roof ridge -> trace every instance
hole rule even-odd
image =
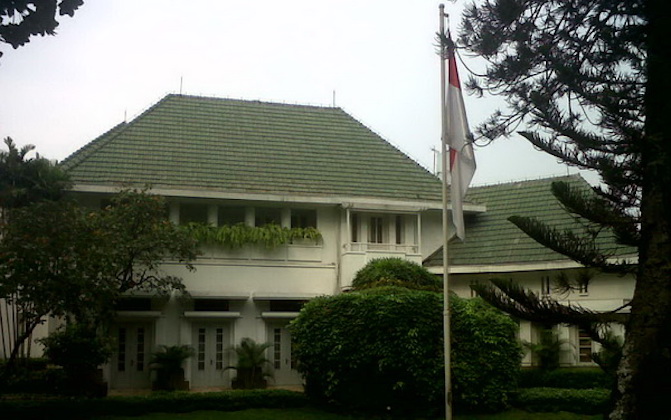
[[[268,105],[274,105],[287,107],[312,108],[334,110],[342,110],[340,107],[329,105],[306,104],[296,103],[290,103],[271,100],[253,99],[235,98],[223,96],[216,96],[192,94],[168,93],[164,99],[171,97],[185,98],[201,100],[224,101],[246,103],[252,103]]]
[[[488,188],[523,183],[529,183],[546,182],[550,180],[569,179],[578,179],[587,182],[580,173],[574,173],[576,174],[560,175],[542,176],[538,178],[524,179],[508,181],[497,182],[475,186],[470,187],[470,189],[475,190],[483,188]]]

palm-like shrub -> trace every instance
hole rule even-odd
[[[266,350],[272,345],[269,343],[257,343],[252,339],[247,337],[242,339],[240,344],[231,348],[235,354],[237,359],[237,364],[227,367],[227,369],[233,369],[237,371],[237,375],[232,381],[232,387],[235,389],[248,389],[265,388],[267,384],[266,378],[273,376],[267,369],[271,362],[266,356]]]
[[[195,353],[189,345],[175,345],[171,346],[161,345],[159,350],[153,353],[150,362],[150,368],[157,371],[157,376],[154,385],[154,389],[172,391],[178,389],[184,389],[188,388],[184,381],[184,371],[182,367],[183,363]]]

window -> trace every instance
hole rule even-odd
[[[369,225],[369,243],[383,243],[383,218],[374,216],[370,218]]]
[[[226,225],[231,226],[245,222],[245,207],[218,207],[218,226],[224,226]]]
[[[120,298],[115,304],[115,311],[151,311],[151,298]]]
[[[350,219],[351,229],[351,241],[354,242],[359,242],[359,232],[360,218],[358,214],[352,214]]]
[[[316,210],[302,209],[291,209],[291,228],[317,228],[317,214]]]
[[[580,282],[578,285],[578,290],[579,294],[583,295],[587,295],[588,293],[588,282]]]
[[[194,302],[194,311],[207,312],[224,312],[229,311],[229,301],[225,299],[195,299]]]
[[[541,279],[541,295],[544,296],[549,296],[551,293],[551,281],[549,276],[542,276]]]
[[[301,300],[272,300],[268,303],[270,303],[270,308],[269,308],[271,312],[299,312],[305,303],[307,301]]]
[[[579,357],[579,361],[583,363],[592,362],[592,340],[587,332],[579,328],[578,335],[578,343]]]
[[[281,209],[277,208],[256,208],[255,222],[255,226],[262,226],[272,224],[281,225]]]
[[[199,223],[208,224],[208,207],[204,205],[194,204],[180,204],[180,212],[179,223],[182,225],[190,223]]]
[[[405,242],[404,227],[405,227],[404,222],[404,217],[398,214],[395,218],[395,243],[400,245],[404,243]]]

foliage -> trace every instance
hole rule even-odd
[[[45,347],[44,352],[45,356],[53,363],[63,367],[66,372],[70,374],[78,371],[90,371],[107,362],[112,353],[112,344],[109,338],[103,337],[95,331],[84,325],[74,324],[69,324],[63,329],[52,333],[47,337],[39,340]]]
[[[251,338],[246,337],[241,340],[240,344],[229,349],[235,353],[237,361],[235,365],[229,366],[225,369],[235,369],[238,375],[232,380],[234,389],[246,389],[265,388],[267,383],[265,378],[273,376],[266,369],[272,363],[266,356],[266,350],[272,345],[269,343],[257,343]]]
[[[138,416],[150,413],[185,413],[204,410],[235,411],[252,408],[276,408],[281,409],[303,407],[307,406],[307,400],[302,393],[284,390],[241,390],[237,391],[202,393],[181,392],[167,393],[159,392],[146,396],[110,397],[103,399],[70,398],[66,399],[32,399],[28,400],[12,399],[0,399],[0,411],[6,418],[35,419],[57,418],[84,419],[101,416]]]
[[[192,347],[187,345],[175,345],[171,346],[161,345],[159,350],[153,353],[150,360],[150,368],[157,371],[157,375],[155,387],[162,390],[173,391],[181,386],[184,380],[184,372],[182,367],[184,362],[190,357],[194,356],[194,351]]]
[[[419,290],[438,291],[442,290],[442,282],[434,275],[422,266],[413,262],[399,258],[378,258],[369,262],[357,272],[352,282],[353,289],[360,290],[384,286],[399,286]]]
[[[32,370],[21,367],[13,372],[0,383],[0,394],[54,394],[58,395],[66,393],[67,385],[67,378],[64,370],[60,368],[46,368],[39,370]]]
[[[12,139],[8,137],[3,140],[8,150],[0,152],[0,208],[7,209],[22,207],[41,200],[57,200],[61,198],[65,189],[70,185],[68,175],[59,168],[40,156],[29,158],[28,154],[35,149],[33,145],[27,145],[18,150]]]
[[[514,400],[513,405],[528,411],[541,412],[550,412],[567,411],[575,413],[592,414],[602,413],[607,409],[610,396],[610,391],[606,389],[575,389],[553,388],[527,388],[519,390]]]
[[[83,4],[83,0],[22,0],[18,1],[3,1],[0,5],[0,42],[9,44],[15,49],[26,44],[33,35],[56,35],[55,30],[59,23],[55,19],[57,14],[61,16],[66,15],[72,17],[77,9]]]
[[[539,369],[546,371],[551,371],[559,368],[559,359],[562,345],[568,341],[559,339],[558,334],[551,329],[546,328],[541,330],[539,333],[539,338],[538,342],[523,342],[523,347],[532,353],[533,356],[537,358]]]
[[[553,388],[587,389],[592,388],[602,388],[607,389],[611,387],[612,383],[612,379],[604,371],[599,368],[582,367],[578,368],[562,368],[551,371],[547,371],[535,368],[525,368],[521,370],[519,378],[519,388],[536,388],[540,387]]]
[[[112,344],[109,338],[100,334],[88,325],[76,324],[69,324],[64,329],[54,332],[47,337],[39,340],[45,347],[44,354],[53,363],[64,368],[66,382],[63,391],[69,394],[82,395],[93,397],[102,397],[107,395],[107,384],[103,382],[102,370],[97,367],[107,362],[112,353]]]
[[[14,360],[22,343],[30,336],[35,327],[44,321],[46,315],[67,316],[91,326],[98,325],[105,327],[112,318],[114,303],[125,292],[148,291],[160,294],[175,290],[183,291],[184,287],[179,278],[161,273],[160,262],[167,260],[179,261],[191,268],[189,261],[196,257],[196,242],[165,219],[165,202],[161,198],[137,191],[124,191],[112,198],[112,205],[100,211],[86,210],[69,201],[41,201],[11,210],[11,223],[3,224],[0,249],[0,298],[4,298],[20,313],[21,325],[13,330],[22,332],[13,338],[10,360]]]
[[[602,370],[614,380],[618,366],[621,360],[622,356],[623,342],[622,338],[609,331],[605,335],[604,339],[601,343],[601,347],[599,351],[595,353],[592,353],[592,360],[599,365]]]
[[[311,240],[317,243],[322,239],[321,233],[315,228],[310,227],[304,228],[290,228],[284,227],[274,224],[269,224],[262,226],[250,226],[243,223],[232,225],[215,226],[199,223],[191,223],[186,226],[186,230],[198,240],[207,243],[220,245],[232,248],[238,248],[248,244],[256,245],[258,244],[263,245],[267,248],[272,248],[298,240]]]
[[[618,372],[616,402],[611,419],[658,418],[671,416],[668,396],[671,391],[671,289],[668,284],[671,273],[671,192],[671,128],[668,123],[670,82],[668,72],[671,61],[671,29],[664,17],[664,2],[639,0],[627,1],[578,0],[574,2],[551,0],[524,2],[513,0],[488,0],[470,5],[465,12],[459,44],[486,60],[487,67],[479,81],[471,80],[468,85],[473,89],[502,95],[507,103],[507,111],[497,113],[477,130],[482,136],[492,138],[513,133],[522,123],[527,125],[520,134],[535,146],[568,164],[597,171],[603,182],[590,197],[559,184],[552,192],[584,228],[582,235],[570,235],[532,219],[514,218],[513,223],[539,242],[585,265],[609,271],[635,273],[636,286],[628,318],[623,353]],[[594,340],[604,341],[602,326],[614,313],[597,314],[585,312],[581,320],[578,308],[568,311],[570,320],[561,319],[568,313],[558,307],[556,323],[576,324],[587,331]],[[638,267],[610,263],[609,250],[599,248],[598,237],[602,231],[612,231],[619,244],[637,247]]]
[[[333,296],[316,298],[305,305],[297,319],[290,325],[300,372],[304,375],[307,395],[316,400],[350,409],[361,409],[398,414],[435,414],[443,408],[443,383],[442,301],[441,294],[398,287],[383,287]],[[496,410],[506,406],[506,394],[513,387],[520,360],[520,350],[515,338],[516,323],[478,300],[468,301],[452,296],[454,400],[462,408]]]

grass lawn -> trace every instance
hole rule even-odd
[[[341,415],[310,408],[300,409],[252,409],[232,412],[204,411],[177,414],[157,413],[136,417],[101,417],[97,420],[358,420],[371,419],[371,417],[362,417]],[[594,416],[568,413],[529,413],[517,410],[513,410],[504,413],[488,415],[471,415],[455,416],[455,420],[533,420],[537,419],[550,420],[601,420],[602,416],[598,415]]]

